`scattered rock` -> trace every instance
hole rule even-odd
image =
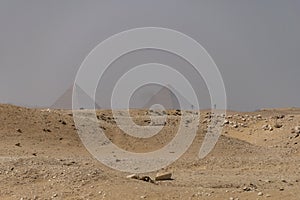
[[[258,196],[263,196],[263,194],[264,193],[260,192],[259,191]]]
[[[171,180],[172,174],[171,172],[164,172],[160,173],[157,173],[155,179],[157,181],[167,180]]]
[[[63,165],[67,166],[71,166],[77,163],[74,161],[70,161],[72,162],[64,162]]]
[[[141,176],[143,177],[139,177],[138,180],[142,180],[146,182],[154,183],[154,180],[150,179],[152,178],[148,176]]]
[[[234,128],[238,128],[238,125],[237,124],[233,124],[232,127]]]
[[[295,133],[297,132],[293,129],[292,128],[291,133]]]
[[[20,128],[16,130],[17,132],[22,133],[22,130]]]
[[[288,182],[284,179],[282,179],[281,182],[286,183]]]
[[[55,194],[51,197],[54,198],[58,196],[58,194]]]
[[[262,129],[265,130],[273,131],[273,127],[271,125],[267,124],[265,125],[264,126],[263,124]]]
[[[256,118],[258,119],[262,119],[262,116],[261,115],[257,115]]]
[[[245,186],[244,188],[243,186],[243,190],[246,191],[251,191],[253,189],[250,187]]]
[[[255,184],[251,183],[249,184],[251,185],[243,187],[243,190],[246,191],[253,191],[257,189],[257,186]]]
[[[21,147],[21,144],[20,143],[16,143],[15,146]]]
[[[60,120],[58,121],[64,125],[68,124],[63,120]]]
[[[282,119],[286,116],[284,115],[278,115],[274,118],[278,119]]]
[[[264,125],[261,127],[263,130],[267,130],[268,129],[268,125],[266,125],[268,124]]]
[[[276,123],[275,123],[274,127],[276,128],[280,128],[284,125]]]
[[[229,120],[224,120],[223,125],[228,124],[229,124]]]
[[[49,129],[44,128],[43,131],[46,132],[51,132],[51,130]]]

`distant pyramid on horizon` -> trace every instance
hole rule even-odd
[[[193,105],[175,89],[172,87],[168,85],[166,86],[162,86],[162,88],[155,94],[154,94],[144,106],[144,108],[149,109],[152,105],[156,104],[160,104],[161,105],[166,109],[175,109],[188,110],[192,110],[194,109],[194,105]],[[180,104],[179,102],[181,102],[181,106]]]
[[[55,109],[72,109],[72,102],[73,90],[73,86],[70,86],[55,102],[50,108]],[[93,108],[89,105],[95,105],[95,109],[101,109],[101,107],[96,103],[93,100],[88,94],[77,85],[76,86],[76,94],[77,98],[76,100],[77,102],[79,98],[80,100],[80,105],[82,105],[81,108],[86,109],[91,109]]]

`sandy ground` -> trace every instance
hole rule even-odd
[[[202,112],[199,129],[195,140],[187,152],[178,160],[166,168],[161,170],[171,172],[173,180],[159,181],[152,183],[125,177],[131,173],[120,172],[109,168],[99,162],[86,150],[78,136],[74,123],[71,111],[30,109],[8,105],[0,105],[0,199],[145,199],[230,199],[234,200],[255,199],[300,199],[300,136],[296,127],[300,125],[300,109],[287,109],[265,110],[246,113],[228,112],[226,124],[216,146],[208,156],[201,160],[197,159],[197,154],[204,137],[210,114],[207,110]],[[177,130],[180,117],[176,111],[168,111],[168,122],[160,133],[148,139],[137,139],[123,133],[116,125],[110,111],[98,111],[99,125],[105,128],[107,137],[121,148],[135,152],[146,152],[161,148],[171,140]],[[144,125],[150,122],[146,110],[132,110],[131,115],[136,123]],[[143,175],[154,177],[157,172],[151,172]]]

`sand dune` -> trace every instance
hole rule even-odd
[[[95,159],[84,147],[76,131],[71,111],[63,110],[51,110],[31,109],[9,105],[0,105],[0,137],[0,199],[144,199],[271,199],[299,199],[300,177],[300,143],[299,131],[296,127],[300,125],[300,109],[271,109],[248,113],[228,112],[221,137],[212,152],[202,160],[197,159],[197,154],[204,137],[209,120],[210,111],[202,111],[199,128],[196,138],[190,148],[180,159],[161,171],[168,171],[173,173],[173,180],[160,181],[153,184],[145,181],[125,178],[129,173],[116,171],[105,166]],[[105,134],[113,143],[126,150],[136,152],[147,152],[159,149],[171,141],[177,131],[180,118],[178,111],[172,110],[166,111],[167,122],[160,133],[147,139],[140,139],[129,136],[117,127],[110,110],[97,110],[99,125],[106,130]],[[149,114],[147,110],[132,110],[131,115],[136,123],[140,125],[149,125]],[[143,175],[154,177],[156,172],[152,172]]]

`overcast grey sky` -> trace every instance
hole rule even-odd
[[[0,0],[0,102],[31,106],[49,106],[70,87],[80,65],[89,52],[99,43],[112,35],[132,28],[152,26],[174,29],[192,37],[204,47],[212,57],[217,65],[223,77],[226,89],[229,109],[242,110],[253,110],[265,107],[300,107],[300,94],[299,90],[300,82],[300,0],[255,0],[183,1],[166,0],[162,1],[121,1],[79,1],[74,0],[52,1],[26,0],[28,1]],[[137,54],[138,63],[144,60]],[[181,65],[184,72],[189,65]],[[200,82],[198,88],[205,88]],[[168,63],[179,63],[173,60]],[[122,68],[122,62],[117,65]],[[135,63],[129,59],[128,63]]]

